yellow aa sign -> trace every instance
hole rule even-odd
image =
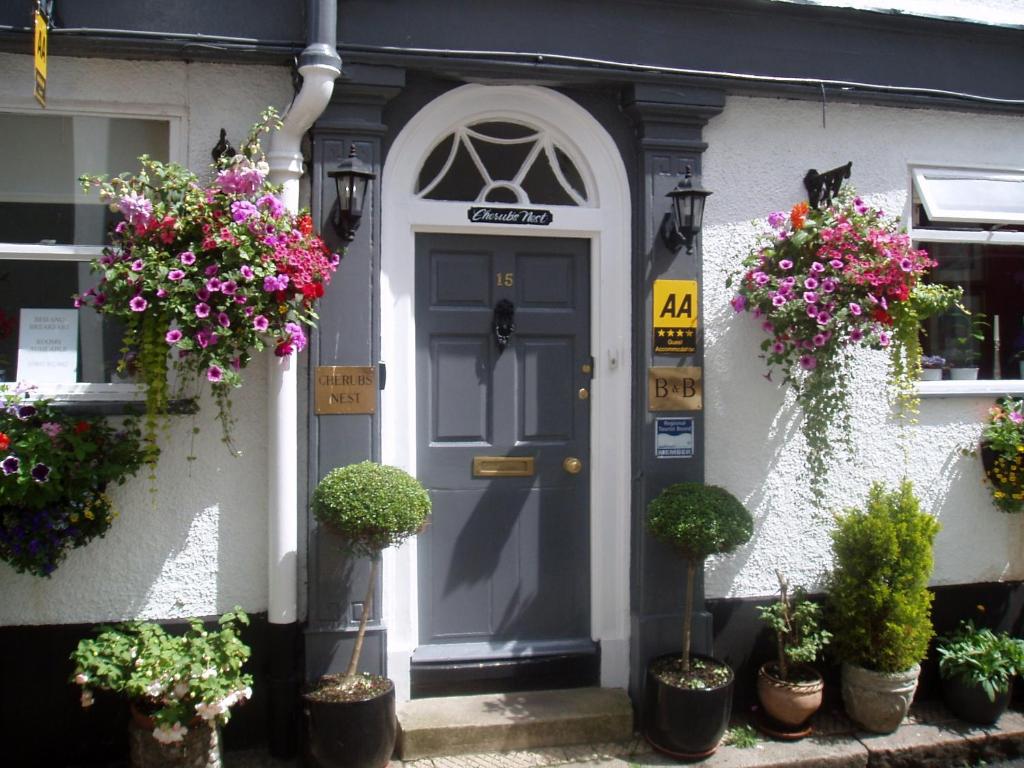
[[[698,282],[690,280],[655,280],[653,291],[653,340],[654,352],[660,354],[682,354],[696,352],[696,331],[698,323]]]

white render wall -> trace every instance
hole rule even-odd
[[[1016,117],[830,103],[822,126],[822,104],[808,101],[730,97],[723,112],[705,128],[704,186],[713,191],[705,215],[703,309],[706,346],[704,381],[707,482],[727,487],[746,503],[756,519],[753,541],[730,556],[708,561],[706,587],[708,597],[748,597],[776,593],[775,568],[781,568],[793,583],[814,587],[830,565],[831,514],[815,510],[806,486],[799,410],[783,389],[763,377],[766,369],[758,355],[763,333],[748,312],[736,315],[728,303],[733,293],[725,287],[726,277],[738,268],[753,239],[755,220],[807,198],[801,181],[809,168],[825,171],[853,160],[851,182],[867,200],[889,212],[906,214],[910,163],[1024,166],[1024,120]],[[921,402],[919,426],[908,429],[905,460],[898,427],[881,397],[886,367],[883,353],[864,352],[854,402],[856,451],[833,464],[827,506],[838,509],[860,504],[874,479],[896,485],[906,471],[924,504],[943,524],[935,547],[934,585],[1024,578],[1024,517],[1004,514],[991,505],[978,458],[961,456],[961,448],[974,446],[993,396],[929,397]]]
[[[213,403],[205,398],[197,422],[202,428],[192,448],[199,460],[188,463],[193,423],[191,417],[171,417],[169,431],[161,440],[163,452],[157,471],[157,495],[151,499],[145,470],[112,493],[119,515],[106,537],[74,551],[49,580],[17,573],[0,563],[0,625],[77,623],[134,618],[172,618],[220,613],[238,604],[249,611],[267,610],[267,399],[266,360],[257,357],[245,373],[246,384],[233,396],[237,424],[233,436],[243,455],[234,459],[222,444]],[[290,101],[292,90],[288,68],[62,58],[53,55],[48,65],[47,112],[90,110],[181,116],[185,159],[196,172],[206,171],[221,126],[238,147],[264,107],[272,104],[281,112]],[[0,54],[0,109],[40,110],[32,96],[32,58]]]

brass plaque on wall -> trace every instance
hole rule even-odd
[[[315,414],[375,414],[378,392],[375,366],[317,366],[315,374]]]
[[[698,367],[653,367],[648,369],[648,402],[650,411],[689,411],[702,410],[702,369]]]

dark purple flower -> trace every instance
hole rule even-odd
[[[48,481],[48,477],[50,473],[50,467],[42,463],[37,463],[30,471],[31,478],[39,483],[44,483]]]
[[[5,475],[9,476],[18,472],[20,465],[20,460],[12,454],[8,456],[0,463],[0,467]]]

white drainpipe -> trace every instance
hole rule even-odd
[[[288,624],[298,621],[298,568],[297,551],[298,511],[297,507],[298,483],[297,455],[298,449],[297,362],[291,357],[281,358],[269,356],[269,440],[267,473],[269,481],[269,535],[268,539],[269,573],[268,617],[271,624]],[[282,200],[288,210],[295,212],[299,206],[299,183],[303,173],[302,138],[327,106],[333,93],[334,81],[341,73],[341,61],[336,52],[336,0],[310,0],[307,12],[311,20],[307,47],[300,57],[298,70],[303,78],[302,85],[284,116],[282,128],[272,135],[268,155],[271,182],[283,185]]]

